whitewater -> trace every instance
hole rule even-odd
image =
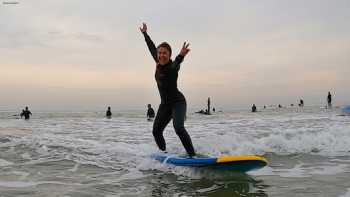
[[[316,107],[267,108],[253,114],[248,110],[229,110],[215,113],[209,116],[188,112],[185,126],[191,136],[196,152],[207,156],[236,155],[262,155],[269,161],[269,165],[262,169],[244,174],[207,169],[169,166],[152,160],[149,155],[159,152],[152,136],[152,122],[146,120],[144,111],[125,111],[113,112],[112,119],[106,119],[103,112],[33,112],[32,118],[27,121],[21,119],[12,111],[0,111],[0,196],[126,196],[301,196],[307,197],[316,196],[350,196],[350,116],[341,116],[341,108],[327,109]],[[167,144],[167,152],[184,156],[185,151],[170,122],[164,133]]]

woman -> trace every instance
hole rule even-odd
[[[179,55],[172,62],[171,57],[172,51],[170,45],[165,42],[161,43],[157,48],[147,33],[147,26],[144,22],[143,25],[140,29],[144,36],[149,50],[156,63],[156,68],[155,77],[160,95],[161,100],[153,126],[153,135],[160,150],[166,151],[166,144],[163,135],[163,131],[172,118],[174,128],[189,156],[192,157],[196,155],[192,144],[191,139],[184,126],[184,124],[186,113],[186,101],[184,95],[178,90],[177,85],[178,71],[183,60],[190,50],[189,48],[189,44],[184,43]]]

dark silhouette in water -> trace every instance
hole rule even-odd
[[[21,119],[24,115],[25,120],[29,120],[31,115],[33,114],[29,111],[27,106],[26,106],[24,111],[23,109],[21,115],[20,113]]]
[[[197,113],[202,114],[206,114],[206,109],[205,112],[202,108],[200,111],[194,112]]]
[[[330,92],[328,92],[327,100],[328,106],[328,108],[331,108],[332,106],[332,96]]]
[[[300,107],[304,107],[304,102],[301,98],[300,101],[299,105]]]
[[[252,108],[252,112],[257,112],[257,108],[255,104],[253,104]]]
[[[210,115],[211,114],[210,111],[210,103],[211,105],[210,97],[208,97],[207,104],[207,114]]]
[[[207,109],[203,110],[202,108],[200,111],[194,112],[197,113],[207,115],[211,115],[210,109],[211,109],[210,105],[211,105],[210,97],[208,97],[207,102]],[[215,112],[215,108],[213,108],[213,112]]]
[[[279,104],[278,107],[281,108],[283,107]]]
[[[107,118],[111,118],[112,116],[111,107],[109,106],[106,112],[106,116]]]
[[[151,108],[151,104],[146,105],[148,106],[147,115],[147,119],[150,120],[150,119],[155,117],[155,113],[152,107]]]
[[[176,56],[175,61],[171,60],[171,55],[172,51],[170,45],[165,42],[161,43],[157,48],[147,33],[147,26],[144,22],[140,30],[144,36],[144,37],[149,50],[156,64],[156,68],[155,77],[158,89],[161,99],[161,103],[158,109],[153,125],[153,135],[160,150],[165,151],[166,149],[166,145],[163,132],[168,123],[173,119],[173,125],[176,133],[179,137],[188,155],[191,157],[195,155],[195,151],[193,147],[191,139],[184,126],[184,121],[185,121],[187,105],[184,95],[178,90],[177,85],[178,73],[180,69],[180,65],[190,50],[188,43],[184,43],[179,55]]]

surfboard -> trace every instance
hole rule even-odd
[[[347,106],[342,109],[343,113],[348,114],[350,114],[350,106]]]
[[[198,158],[187,158],[174,155],[164,154],[154,154],[150,157],[162,163],[176,166],[197,167],[204,167],[217,169],[237,171],[241,172],[245,172],[262,168],[268,164],[267,160],[263,157],[251,155],[231,156],[210,157]]]

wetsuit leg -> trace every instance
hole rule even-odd
[[[163,136],[163,132],[165,128],[170,121],[172,117],[172,115],[171,106],[160,104],[159,108],[158,109],[156,117],[153,124],[153,132],[152,132],[157,145],[158,146],[160,150],[165,151],[166,149],[166,145],[165,140]]]
[[[173,125],[175,129],[176,133],[179,137],[181,141],[189,156],[194,156],[195,154],[191,139],[184,126],[184,123],[186,114],[186,110],[187,106],[185,101],[183,102],[178,102],[174,104],[173,103],[172,111],[173,121]]]

